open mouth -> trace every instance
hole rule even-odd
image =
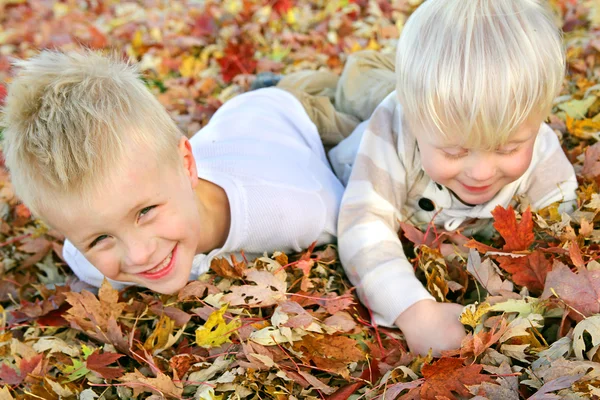
[[[174,267],[177,248],[177,244],[172,251],[162,262],[152,269],[142,273],[139,273],[139,275],[147,279],[159,279],[164,277],[170,273]]]

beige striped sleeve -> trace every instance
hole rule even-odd
[[[531,201],[532,209],[537,210],[543,208],[555,202],[561,202],[560,211],[572,212],[576,203],[576,190],[578,185],[574,168],[563,151],[557,136],[547,124],[543,124],[536,140],[530,171],[527,178],[522,186],[521,192],[527,195]]]
[[[342,202],[338,223],[338,236],[339,252],[342,264],[351,282],[356,286],[359,297],[365,306],[372,310],[376,324],[387,326],[393,326],[396,319],[401,313],[417,301],[433,298],[416,278],[412,266],[407,260],[398,236],[399,221],[403,219],[401,213],[408,191],[407,172],[402,157],[404,153],[403,140],[398,141],[398,136],[402,129],[399,108],[393,94],[386,98],[375,111],[364,134]]]

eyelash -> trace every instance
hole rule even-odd
[[[451,160],[455,160],[459,159],[468,155],[468,152],[458,154],[454,155],[443,152],[443,155],[447,158]],[[497,151],[498,154],[505,156],[511,155],[518,151],[519,149],[518,147],[508,151],[504,151],[504,152]]]
[[[90,243],[89,247],[90,249],[97,245],[98,243],[108,237],[108,235],[100,235]],[[155,205],[151,206],[145,207],[139,212],[138,220],[140,219],[139,218],[145,215],[154,208],[157,206]]]

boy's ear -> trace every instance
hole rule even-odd
[[[191,145],[187,137],[181,137],[178,145],[178,149],[184,172],[190,181],[193,188],[197,185],[198,181],[198,176],[196,164]]]

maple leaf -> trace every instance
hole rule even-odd
[[[247,267],[244,262],[236,262],[235,258],[234,256],[231,263],[226,259],[222,257],[217,258],[213,258],[210,265],[210,269],[214,271],[218,275],[222,277],[233,279],[239,279],[243,278],[244,271]]]
[[[495,221],[493,225],[495,229],[499,232],[505,242],[503,250],[509,252],[526,250],[530,247],[534,240],[532,214],[529,206],[522,216],[521,220],[518,224],[516,218],[514,209],[510,205],[507,210],[501,206],[497,206],[492,212]]]
[[[227,83],[231,82],[234,77],[240,74],[250,74],[254,73],[258,62],[254,59],[255,49],[253,44],[247,41],[243,41],[240,43],[230,41],[224,50],[222,57],[217,59],[217,61],[221,67],[221,72],[224,82]]]
[[[173,380],[158,370],[157,378],[145,377],[139,370],[135,369],[134,372],[125,374],[122,378],[119,379],[124,385],[132,388],[136,398],[141,392],[150,392],[157,393],[163,397],[173,397],[179,399],[184,390],[181,383],[176,384]]]
[[[230,337],[241,325],[238,319],[234,319],[228,323],[224,320],[223,316],[227,308],[226,304],[219,310],[214,311],[209,317],[205,324],[196,330],[196,344],[199,346],[208,348],[213,347],[217,347],[227,342],[231,342]]]
[[[27,359],[24,358],[20,360],[19,365],[19,372],[5,364],[0,365],[0,382],[5,384],[12,385],[20,385],[27,377],[27,375],[31,373],[38,368],[43,359],[43,354],[39,354]]]
[[[292,0],[275,0],[275,1],[272,5],[273,10],[277,12],[280,15],[284,15],[293,7],[293,3]]]
[[[305,356],[314,362],[319,367],[336,372],[346,377],[348,376],[347,366],[351,363],[360,361],[365,359],[365,355],[358,347],[358,343],[355,339],[344,336],[334,336],[318,335],[312,336],[308,335],[303,337],[302,341],[295,343],[294,347],[298,349],[305,349]]]
[[[95,372],[99,374],[106,379],[115,379],[119,377],[124,373],[124,369],[120,367],[106,367],[125,355],[121,354],[106,352],[101,354],[98,348],[93,353],[88,356],[85,363],[87,368],[88,369]]]
[[[424,364],[421,371],[424,378],[424,382],[420,392],[421,397],[425,399],[447,398],[452,400],[456,399],[453,392],[463,396],[468,396],[470,393],[466,386],[479,384],[483,382],[493,382],[490,376],[479,374],[484,366],[476,364],[464,366],[464,359],[443,357],[432,364]]]
[[[600,313],[600,270],[590,271],[584,268],[575,273],[568,267],[559,261],[555,260],[552,269],[548,274],[546,281],[544,290],[541,296],[543,299],[551,297],[555,294],[569,306],[577,311],[570,314],[576,320],[580,320],[584,317],[588,317]]]
[[[231,292],[223,297],[223,301],[227,302],[234,306],[241,305],[246,305],[250,307],[262,307],[274,305],[278,302],[286,299],[285,292],[287,288],[287,283],[269,271],[261,271],[254,269],[247,269],[245,275],[248,280],[256,283],[256,285],[244,285],[231,287]]]
[[[539,292],[543,290],[548,272],[551,270],[552,264],[546,257],[544,253],[539,250],[536,250],[530,254],[521,257],[501,256],[497,258],[500,267],[506,271],[512,274],[512,279],[515,284],[522,286],[526,286],[529,290]]]
[[[99,291],[98,298],[91,293],[85,290],[80,293],[69,292],[65,293],[67,302],[73,306],[68,310],[65,319],[69,321],[72,325],[85,331],[95,331],[96,326],[103,331],[107,330],[108,321],[111,317],[115,319],[121,314],[126,304],[118,302],[118,291],[112,288],[109,282],[105,279]]]
[[[581,174],[584,178],[593,179],[600,175],[600,142],[590,146],[586,149],[585,154],[584,165]]]

